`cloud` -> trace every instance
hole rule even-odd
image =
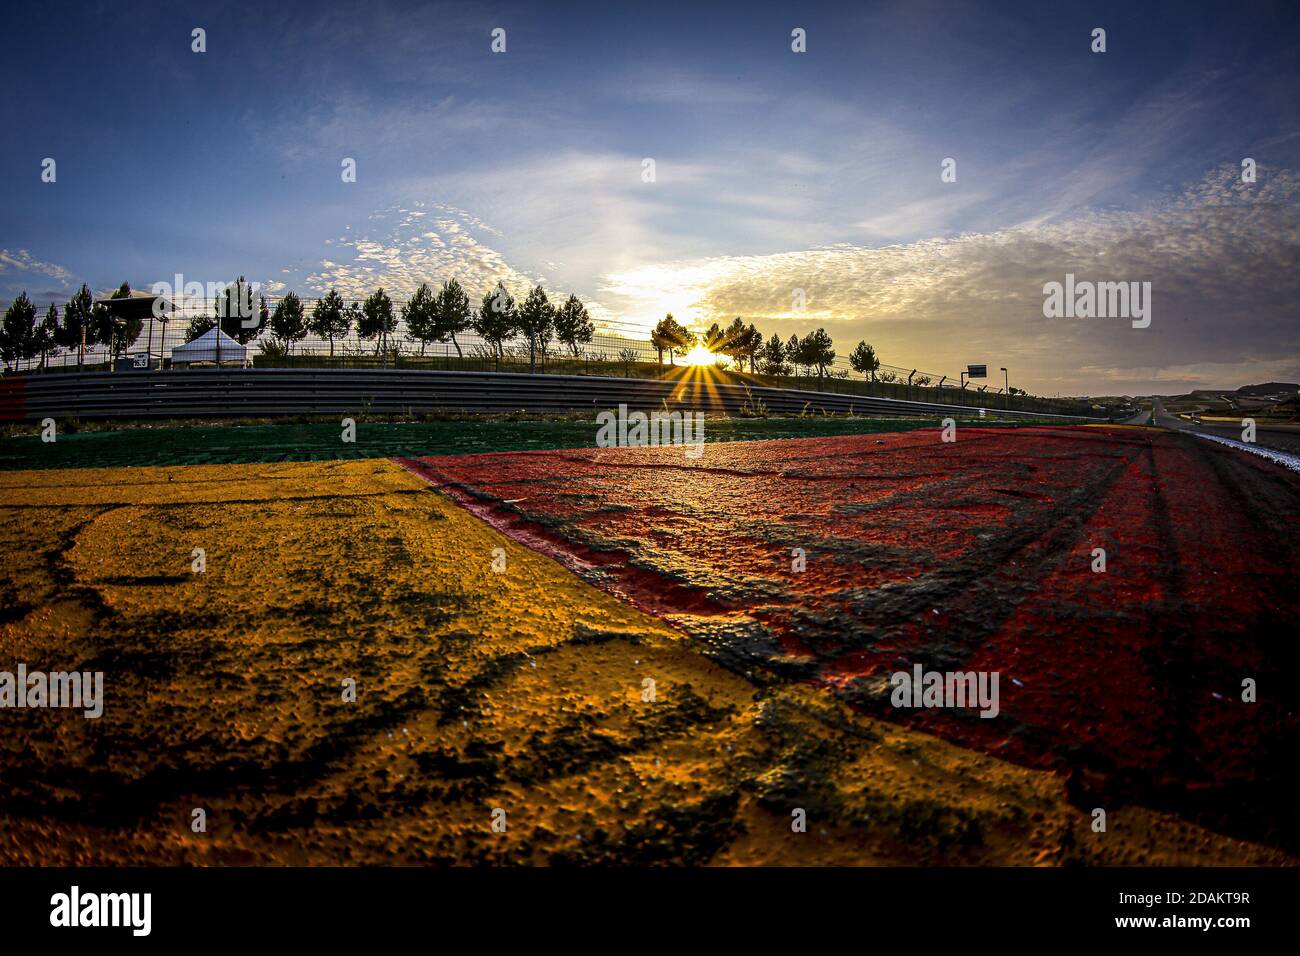
[[[359,300],[381,284],[397,297],[455,276],[475,299],[501,279],[517,295],[539,282],[555,293],[577,292],[600,322],[646,330],[667,312],[698,327],[738,315],[784,337],[825,325],[844,355],[860,337],[873,343],[886,362],[953,376],[970,361],[1012,368],[1013,383],[1044,393],[1173,391],[1178,388],[1300,376],[1300,178],[1294,170],[1260,167],[1258,183],[1242,184],[1234,164],[1215,169],[1179,193],[1134,209],[1079,210],[1001,228],[942,235],[940,221],[952,204],[915,205],[858,225],[878,236],[919,231],[922,220],[932,238],[881,245],[849,241],[759,255],[680,255],[702,241],[675,214],[681,193],[669,199],[659,185],[700,193],[700,203],[729,204],[753,222],[768,221],[763,202],[750,203],[741,186],[714,196],[720,165],[665,163],[659,184],[642,184],[636,159],[614,154],[564,152],[522,170],[512,163],[417,184],[415,194],[455,196],[477,213],[450,202],[401,202],[362,217],[365,223],[328,242],[328,257],[297,280],[311,293],[333,287]],[[1125,320],[1050,320],[1042,317],[1043,285],[1069,273],[1080,280],[1152,282],[1153,320],[1149,329],[1133,329]],[[802,313],[793,307],[797,288],[807,299]]]
[[[454,276],[472,294],[488,290],[500,279],[514,292],[539,282],[558,292],[579,294],[595,318],[613,318],[596,299],[594,278],[605,272],[680,254],[684,245],[677,234],[691,225],[678,219],[673,202],[686,190],[704,191],[721,171],[705,165],[661,158],[657,183],[643,183],[641,157],[565,150],[530,160],[503,163],[464,173],[447,172],[435,178],[402,180],[395,189],[401,196],[440,197],[394,203],[366,217],[365,226],[326,241],[330,256],[302,279],[314,289],[336,286],[349,294],[364,294],[380,284],[402,293],[413,291],[422,281],[437,282]]]
[[[671,303],[677,316],[698,323],[738,316],[783,335],[825,325],[845,353],[859,337],[872,341],[886,361],[954,374],[969,361],[1035,370],[1023,384],[1047,393],[1089,391],[1101,378],[1121,390],[1136,391],[1183,374],[1194,384],[1196,370],[1221,369],[1247,379],[1254,368],[1271,376],[1300,376],[1300,180],[1295,170],[1261,168],[1257,184],[1241,184],[1237,167],[1229,165],[1213,171],[1180,194],[1135,211],[1101,210],[996,230],[876,247],[844,244],[770,255],[721,257],[654,264],[607,274],[598,291],[613,310],[649,322]],[[1042,317],[1043,285],[1069,273],[1082,280],[1151,282],[1154,313],[1150,329],[1133,329],[1126,320],[1049,320]],[[807,312],[792,311],[795,289],[805,290]]]
[[[869,238],[899,238],[914,235],[919,232],[935,233],[943,230],[955,214],[982,201],[985,197],[970,191],[951,196],[939,196],[903,203],[886,212],[878,213],[856,224]]]
[[[73,282],[73,273],[59,265],[35,259],[26,249],[0,249],[0,272],[18,271],[52,278],[67,286]]]
[[[27,291],[32,301],[42,303],[67,295],[75,281],[73,274],[63,266],[35,259],[27,249],[7,249],[0,249],[0,291],[6,299],[11,299],[22,291]],[[59,289],[43,288],[49,278],[59,284]],[[38,280],[41,287],[35,287]]]
[[[425,282],[435,286],[454,277],[475,300],[502,280],[513,293],[524,292],[543,277],[529,274],[511,266],[500,253],[475,235],[493,235],[496,231],[465,211],[449,205],[418,202],[378,211],[369,217],[370,226],[360,235],[346,235],[331,241],[331,257],[304,278],[308,290],[320,294],[333,287],[346,297],[360,300],[380,286],[397,298],[406,298]]]

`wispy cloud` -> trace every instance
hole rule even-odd
[[[26,249],[0,249],[0,291],[7,300],[25,290],[34,300],[45,301],[71,289],[75,278],[71,271],[57,264],[37,259]],[[33,280],[51,279],[58,283],[59,289],[41,289],[33,287]]]
[[[407,207],[394,207],[374,213],[358,236],[346,235],[330,241],[331,257],[322,260],[317,269],[301,277],[308,292],[321,293],[333,287],[349,298],[360,299],[382,286],[395,296],[407,297],[423,283],[437,284],[455,277],[475,298],[502,280],[513,292],[523,291],[544,277],[525,273],[511,266],[502,255],[479,237],[497,235],[494,229],[470,214],[451,205],[416,202]]]
[[[1133,390],[1170,377],[1158,371],[1212,367],[1300,371],[1300,177],[1290,169],[1262,169],[1257,184],[1242,184],[1236,166],[1216,170],[1179,195],[1135,211],[1082,212],[1060,221],[877,247],[845,244],[773,255],[712,258],[651,265],[608,274],[599,291],[613,309],[646,322],[662,314],[664,301],[696,323],[738,315],[784,335],[824,324],[845,350],[860,337],[872,341],[886,360],[953,372],[972,360],[1032,368],[1030,385],[1043,390],[1075,391],[1095,386],[1101,368],[1107,382]],[[1043,284],[1062,280],[1066,273],[1098,281],[1151,281],[1155,315],[1150,329],[1136,329],[1119,320],[1048,320],[1042,316]],[[792,311],[796,288],[807,296],[807,313]]]

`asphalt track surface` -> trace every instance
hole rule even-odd
[[[1195,434],[1207,435],[1239,442],[1242,441],[1243,428],[1240,422],[1193,422],[1168,414],[1160,400],[1154,399],[1154,423],[1160,427]],[[1257,425],[1255,444],[1261,447],[1277,450],[1292,455],[1300,455],[1300,426],[1280,424]]]
[[[411,459],[402,463],[505,534],[558,559],[579,576],[680,628],[708,656],[757,684],[808,682],[868,712],[1019,763],[1059,771],[1079,806],[1140,802],[1240,837],[1300,850],[1300,831],[1289,808],[1297,726],[1294,675],[1300,477],[1270,462],[1185,435],[1144,427],[1043,427],[1001,431],[968,426],[947,444],[936,429],[901,434],[709,446],[697,462],[677,448],[616,448]],[[990,721],[952,710],[900,711],[889,704],[888,674],[917,664],[929,670],[988,670],[1001,674],[1002,715]],[[1247,677],[1261,689],[1258,703],[1241,701]],[[1095,548],[1106,550],[1106,572],[1093,572]],[[806,554],[806,570],[791,567],[796,548]]]

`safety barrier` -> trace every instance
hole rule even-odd
[[[247,417],[298,415],[402,414],[421,412],[504,413],[508,412],[555,413],[613,408],[621,404],[640,410],[671,409],[738,414],[761,403],[772,414],[841,413],[880,416],[979,416],[979,407],[919,402],[846,394],[725,384],[701,374],[677,381],[527,373],[343,369],[208,369],[179,371],[96,372],[23,376],[20,396],[10,394],[3,406],[11,420],[144,418]],[[1000,417],[1085,421],[1102,419],[1009,410],[989,410]]]

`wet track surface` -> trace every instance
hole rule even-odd
[[[1036,427],[1009,431],[963,426],[955,443],[942,443],[937,429],[902,434],[710,445],[696,462],[671,447],[545,451],[406,460],[405,464],[503,532],[562,561],[587,580],[673,623],[705,654],[758,685],[809,682],[864,711],[1012,761],[1065,773],[1072,801],[1082,807],[1137,801],[1230,834],[1297,850],[1300,830],[1290,819],[1290,763],[1296,745],[1294,620],[1300,478],[1269,462],[1180,434],[1141,428]],[[948,710],[902,712],[889,706],[888,674],[920,664],[927,669],[999,671],[1002,714],[991,721]],[[1258,681],[1259,703],[1242,703],[1242,680]],[[1092,571],[1095,548],[1106,550],[1106,573]],[[807,567],[793,570],[794,549],[803,549]]]

